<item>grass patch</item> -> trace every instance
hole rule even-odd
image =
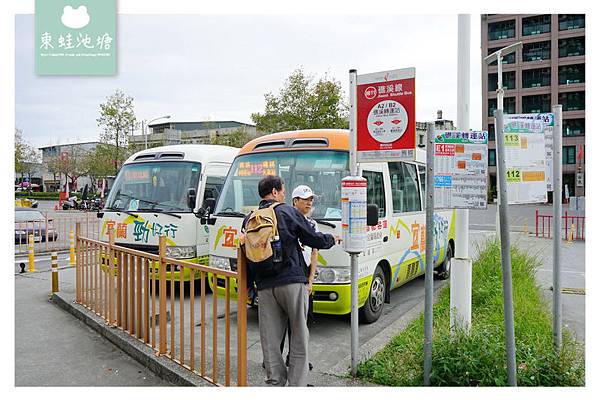
[[[472,327],[469,335],[460,332],[451,338],[449,326],[450,296],[449,285],[443,289],[438,301],[434,306],[434,325],[432,351],[432,366],[431,385],[436,386],[504,386],[508,384],[506,368],[501,257],[499,242],[489,241],[482,246],[478,259],[473,264],[472,301]],[[583,346],[575,341],[565,328],[563,335],[563,348],[559,355],[554,352],[550,309],[535,281],[534,272],[539,263],[538,259],[512,246],[511,250],[517,371],[518,386],[584,386],[585,367]],[[374,356],[358,366],[358,375],[361,379],[384,385],[395,386],[423,386],[423,314],[418,318]]]

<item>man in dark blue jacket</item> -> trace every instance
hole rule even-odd
[[[260,337],[264,363],[267,376],[266,383],[275,386],[285,386],[288,381],[290,386],[306,386],[308,374],[308,342],[309,334],[306,322],[308,309],[308,297],[306,268],[298,241],[317,249],[328,249],[335,244],[334,236],[316,232],[304,216],[295,208],[285,203],[285,189],[283,181],[280,177],[269,175],[259,182],[258,189],[261,200],[259,208],[269,207],[273,202],[283,203],[274,208],[277,221],[278,234],[282,245],[283,263],[280,273],[274,276],[264,277],[255,274],[250,266],[248,272],[248,282],[250,286],[254,280],[258,291],[258,305]],[[286,367],[280,348],[280,344],[285,334],[288,320],[290,324],[291,332],[289,363],[289,371]],[[248,217],[243,221],[242,232],[244,232]]]

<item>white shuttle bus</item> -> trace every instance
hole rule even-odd
[[[286,203],[291,204],[291,191],[301,183],[311,187],[315,195],[312,217],[316,220],[320,231],[342,237],[341,220],[341,179],[349,175],[349,135],[347,130],[307,130],[270,134],[250,141],[241,150],[229,172],[212,218],[209,253],[211,267],[229,270],[236,268],[236,248],[244,216],[257,207],[260,201],[257,189],[258,182],[265,175],[280,175],[284,180],[286,191]],[[379,217],[377,225],[368,227],[367,250],[359,255],[359,305],[363,322],[373,322],[380,317],[385,302],[389,302],[390,291],[425,273],[425,164],[417,162],[360,163],[362,176],[368,180],[367,203],[378,205]],[[350,257],[339,244],[330,249],[319,251],[317,273],[313,287],[315,312],[329,314],[348,314],[351,310]],[[448,278],[455,237],[455,211],[437,211],[434,216],[436,276],[443,279]],[[224,280],[217,279],[216,293],[224,295]],[[235,285],[231,285],[232,296],[238,291]]]
[[[121,246],[151,253],[158,254],[158,236],[165,235],[167,239],[166,256],[206,265],[208,261],[208,245],[209,229],[205,224],[201,224],[202,206],[219,197],[226,176],[231,164],[239,149],[226,146],[185,144],[151,148],[135,153],[126,160],[119,172],[112,187],[104,209],[98,214],[101,219],[100,240],[108,241],[108,230],[111,226],[115,232],[115,243]],[[189,273],[187,269],[183,280],[189,280]],[[174,271],[174,278],[179,280],[179,271]],[[167,271],[169,279],[171,271]]]

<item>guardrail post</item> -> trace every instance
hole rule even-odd
[[[34,235],[29,233],[28,238],[28,251],[29,265],[28,272],[35,272],[34,243]]]
[[[166,263],[164,259],[166,254],[166,236],[160,236],[159,241],[159,355],[167,353],[167,316],[166,293],[167,288],[166,281]]]
[[[116,319],[114,310],[115,302],[115,282],[114,284],[115,276],[115,253],[113,247],[115,243],[114,232],[113,227],[108,230],[109,243],[108,254],[109,275],[108,279],[109,283],[109,292],[108,296],[109,300],[109,324],[112,324],[116,323]]]
[[[78,262],[76,262],[76,303],[81,303],[82,299],[81,292],[82,294],[81,268],[81,264]],[[80,255],[81,251],[80,234],[80,227],[77,223],[76,228],[76,249],[78,257],[77,256],[76,260],[82,260]]]
[[[536,218],[535,222],[536,230],[536,237],[538,237],[538,227],[539,209],[536,209]]]
[[[57,252],[52,252],[51,254],[51,258],[52,280],[52,293],[55,293],[59,291],[58,284],[58,269]]]
[[[74,266],[76,265],[75,260],[75,252],[74,233],[72,229],[71,229],[69,233],[70,257],[69,266]],[[76,226],[80,226],[80,222],[76,222]]]
[[[237,252],[237,337],[237,341],[238,347],[237,351],[238,365],[238,371],[237,382],[238,386],[247,386],[247,307],[246,309],[247,295],[246,256],[242,246],[239,246]]]
[[[565,239],[569,238],[568,237],[568,212],[566,209],[565,214]]]

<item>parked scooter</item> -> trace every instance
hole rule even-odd
[[[76,196],[72,196],[63,202],[62,207],[63,210],[67,210],[74,209],[76,210],[81,209],[81,203],[77,198]]]

